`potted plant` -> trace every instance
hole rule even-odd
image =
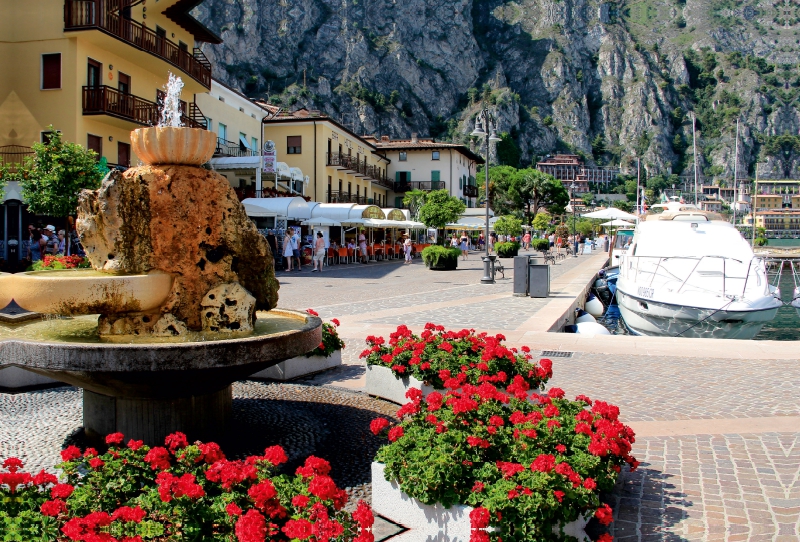
[[[340,325],[339,319],[334,318],[329,322],[323,322],[321,342],[315,349],[302,356],[291,358],[253,374],[251,377],[285,381],[326,370],[343,364],[341,350],[345,348],[345,344],[338,335],[337,329]],[[307,313],[313,316],[320,316],[314,309],[307,309]]]
[[[234,540],[246,542],[268,539],[306,539],[313,534],[320,540],[325,536],[343,541],[362,542],[373,539],[370,531],[374,518],[368,505],[360,501],[352,514],[343,509],[349,497],[330,477],[330,463],[313,455],[293,474],[277,474],[277,467],[288,460],[284,450],[278,446],[268,447],[262,455],[229,461],[216,443],[189,443],[182,433],[169,434],[163,446],[150,447],[132,439],[125,445],[121,432],[106,436],[108,449],[104,454],[90,447],[83,451],[71,445],[61,452],[63,463],[56,466],[61,472],[62,480],[44,471],[34,475],[22,471],[23,465],[18,458],[8,458],[2,464],[4,472],[0,472],[0,523],[6,527],[4,534],[14,540],[101,540],[127,542],[182,540]]]
[[[428,268],[432,270],[455,270],[458,264],[458,260],[461,255],[461,250],[457,248],[444,247],[436,245],[432,245],[422,250],[422,258]]]
[[[565,398],[563,390],[554,388],[536,401],[528,401],[528,384],[518,375],[509,385],[485,381],[478,386],[463,384],[457,389],[452,381],[444,394],[436,392],[424,398],[419,390],[408,390],[409,402],[398,411],[399,423],[395,425],[381,418],[372,421],[371,428],[375,434],[386,434],[389,442],[379,450],[373,468],[373,508],[375,512],[405,524],[417,522],[418,513],[425,515],[428,522],[438,523],[443,516],[449,519],[448,532],[469,533],[471,541],[562,539],[567,535],[583,538],[582,530],[591,515],[597,517],[601,524],[608,525],[612,520],[613,511],[599,500],[599,492],[611,490],[622,467],[627,464],[634,470],[639,464],[630,454],[635,433],[618,420],[619,408],[581,395],[572,401]],[[611,540],[606,533],[599,540]]]
[[[532,391],[541,389],[552,375],[552,363],[548,358],[534,362],[529,348],[524,345],[520,350],[506,347],[503,343],[505,337],[501,335],[492,336],[485,333],[476,333],[472,330],[448,331],[439,325],[428,323],[420,336],[413,334],[407,326],[401,325],[391,334],[388,342],[382,337],[368,336],[366,340],[368,347],[359,356],[367,362],[366,383],[366,392],[398,403],[405,402],[406,393],[412,388],[421,390],[424,396],[436,390],[443,391],[457,376],[464,379],[462,383],[478,385],[484,382],[508,382],[519,376]]]
[[[91,268],[90,262],[84,258],[76,255],[66,256],[59,256],[45,255],[42,260],[34,262],[29,269],[34,271],[49,270],[76,269],[86,269]]]
[[[549,251],[550,247],[548,239],[535,239],[531,241],[531,246],[534,251],[539,251],[545,253]]]
[[[495,249],[499,258],[512,258],[517,256],[520,248],[520,243],[513,241],[507,242],[500,242],[495,245]]]

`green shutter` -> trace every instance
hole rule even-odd
[[[400,172],[398,172],[400,171],[396,172],[395,177],[395,182],[399,182],[399,178]]]
[[[396,196],[395,199],[395,208],[402,208],[404,198],[401,196]]]
[[[440,181],[440,171],[432,171],[431,174],[431,180],[432,182],[436,182]]]

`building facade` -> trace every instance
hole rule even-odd
[[[590,183],[607,183],[617,178],[620,169],[609,167],[599,167],[585,166],[580,156],[571,154],[558,154],[539,162],[536,166],[538,170],[551,175],[562,182],[567,190],[572,183],[576,186],[574,193],[578,194],[590,192]]]
[[[63,138],[94,150],[112,166],[126,167],[138,161],[130,146],[130,132],[137,128],[158,123],[164,86],[171,71],[184,81],[182,110],[185,125],[205,128],[205,117],[193,99],[196,94],[207,92],[211,85],[211,65],[195,44],[199,42],[221,43],[220,39],[187,13],[199,2],[195,0],[164,0],[145,2],[126,0],[0,0],[0,138],[0,156],[7,162],[18,162],[31,152],[31,145],[46,140],[51,126],[62,134]],[[20,243],[29,217],[21,204],[18,186],[8,186],[0,211],[0,257],[7,258],[9,241]]]
[[[274,141],[278,160],[302,171],[308,179],[301,194],[316,202],[339,203],[353,203],[386,207],[389,203],[389,194],[393,187],[388,171],[390,159],[383,155],[372,142],[355,134],[331,118],[314,111],[302,109],[291,113],[279,111],[264,121],[264,141]]]
[[[388,136],[374,137],[365,137],[378,151],[389,160],[388,176],[392,183],[389,199],[389,204],[402,209],[404,193],[416,189],[425,191],[446,189],[451,196],[459,198],[469,207],[477,206],[478,191],[476,180],[477,165],[485,163],[482,158],[463,145],[438,142],[431,138],[418,138],[414,133],[410,139],[393,139]]]

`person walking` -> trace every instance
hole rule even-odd
[[[556,234],[552,233],[548,236],[548,240],[550,249],[553,249],[555,244],[555,235]]]
[[[586,243],[586,237],[584,234],[580,234],[578,240],[578,254],[583,255]]]
[[[367,265],[368,260],[366,237],[363,230],[359,234],[359,250],[361,255],[362,263]]]
[[[58,234],[57,249],[57,253],[62,255],[66,254],[66,234],[65,230],[59,230]]]
[[[28,259],[32,262],[41,261],[42,259],[43,252],[46,246],[46,241],[40,230],[34,227],[29,227],[30,235],[30,240],[28,250]]]
[[[301,246],[301,240],[298,227],[298,230],[293,230],[293,234],[291,237],[292,253],[292,257],[297,261],[297,266],[296,270],[301,272],[301,267],[302,265],[300,248]]]
[[[269,228],[266,238],[271,250],[273,257],[277,257],[278,253],[277,243],[277,239],[275,235],[274,230],[270,229]]]
[[[325,256],[325,246],[324,237],[322,232],[317,232],[317,234],[314,246],[313,267],[312,272],[321,272]]]
[[[290,272],[292,271],[293,255],[292,243],[293,229],[289,228],[284,236],[283,241],[283,250],[282,254],[284,259],[287,263],[286,271]]]
[[[525,251],[529,250],[531,241],[531,236],[529,232],[526,232],[523,236],[522,240],[523,242],[523,247]]]
[[[405,261],[404,264],[413,264],[412,257],[412,243],[410,237],[406,233],[403,245],[405,257]]]
[[[468,260],[469,246],[469,239],[467,235],[466,231],[462,231],[462,234],[460,240],[460,249],[462,252],[462,260]]]

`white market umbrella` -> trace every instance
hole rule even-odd
[[[624,220],[637,220],[637,216],[613,207],[612,207],[580,215],[586,218],[596,219],[615,220],[619,219]]]
[[[341,226],[341,222],[329,218],[323,217],[318,217],[316,218],[312,218],[302,221],[300,225],[309,226],[323,226],[334,227]]]
[[[629,222],[622,220],[617,219],[611,221],[600,224],[600,226],[619,226],[617,227],[633,226],[633,224]]]

